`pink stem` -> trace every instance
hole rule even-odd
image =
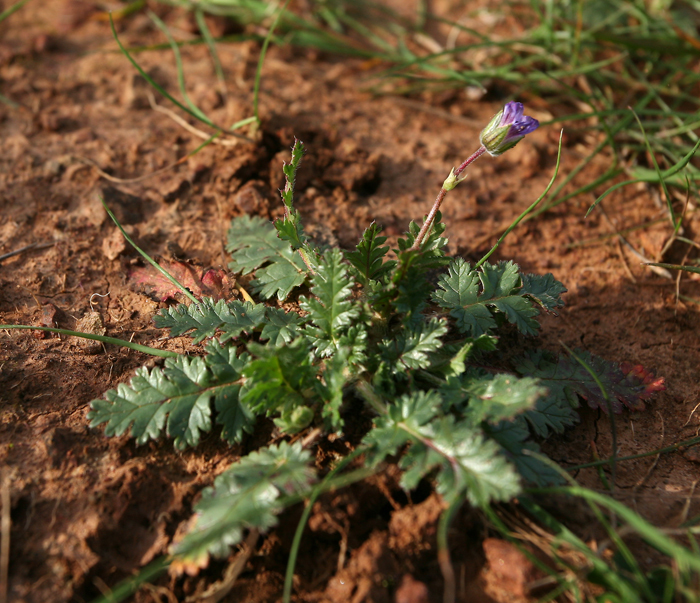
[[[455,170],[455,177],[459,177],[459,176],[466,168],[468,166],[474,161],[478,158],[484,153],[486,152],[486,147],[482,146],[466,160]]]
[[[413,245],[411,246],[410,250],[418,250],[420,247],[428,231],[431,227],[435,217],[448,191],[442,187],[429,213],[418,234]],[[487,149],[482,146],[459,166],[454,172],[454,178],[458,177],[470,164],[482,155]]]

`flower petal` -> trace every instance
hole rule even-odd
[[[523,115],[524,107],[522,103],[513,101],[510,101],[505,105],[502,118],[500,124],[501,126],[508,125],[519,122]]]

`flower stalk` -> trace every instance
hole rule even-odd
[[[512,148],[527,135],[539,127],[539,122],[532,117],[523,115],[524,108],[522,103],[510,101],[501,111],[495,115],[481,133],[480,138],[481,145],[478,150],[463,162],[457,169],[453,169],[443,185],[410,250],[419,250],[433,223],[436,215],[447,193],[463,181],[467,176],[462,174],[470,164],[486,152],[495,157]]]

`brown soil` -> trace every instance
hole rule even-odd
[[[478,147],[478,132],[504,101],[494,92],[476,102],[462,89],[406,99],[363,92],[377,65],[295,48],[272,47],[264,67],[261,96],[262,136],[256,141],[209,147],[176,167],[134,182],[178,161],[202,141],[149,104],[146,90],[90,2],[52,0],[22,9],[1,25],[0,66],[1,92],[20,106],[0,104],[0,254],[37,245],[0,263],[0,323],[75,327],[92,309],[99,314],[108,335],[181,352],[199,352],[186,338],[167,339],[150,321],[160,305],[135,287],[128,276],[139,257],[126,246],[98,202],[101,194],[143,248],[155,257],[185,257],[203,267],[226,268],[224,237],[231,218],[246,213],[280,216],[281,165],[296,135],[308,149],[297,183],[297,206],[307,224],[349,248],[373,219],[394,239],[426,212],[446,174]],[[0,334],[0,461],[4,469],[2,490],[11,498],[10,602],[89,601],[165,552],[179,526],[188,519],[200,490],[256,441],[230,450],[212,433],[197,449],[176,453],[168,440],[137,447],[128,437],[108,439],[85,419],[90,401],[132,376],[136,367],[155,361],[135,352],[58,336],[6,330]],[[527,272],[551,272],[570,289],[561,316],[544,319],[543,345],[559,351],[561,342],[615,360],[641,364],[666,378],[668,388],[640,413],[616,416],[619,456],[643,452],[692,437],[698,429],[700,335],[697,308],[677,301],[676,282],[654,275],[612,238],[584,245],[578,243],[663,216],[652,189],[627,186],[603,202],[611,223],[599,212],[582,219],[594,196],[581,196],[518,228],[494,257],[516,260]],[[442,504],[428,488],[408,499],[390,472],[317,502],[302,547],[294,586],[297,601],[441,601],[443,584],[436,555],[436,526]],[[478,260],[504,227],[542,192],[553,172],[559,131],[546,125],[513,150],[496,159],[483,158],[471,167],[468,181],[449,196],[443,211],[452,253]],[[531,567],[488,531],[482,517],[466,508],[451,528],[452,556],[460,601],[527,601]],[[674,527],[700,511],[694,492],[700,456],[690,451],[619,464],[614,495],[658,526]],[[259,43],[224,43],[218,48],[229,85],[225,102],[217,91],[212,63],[204,46],[182,49],[190,97],[218,123],[230,123],[249,116]],[[298,507],[282,515],[279,528],[261,538],[226,601],[280,601],[287,555],[299,515]],[[602,413],[584,410],[581,425],[545,445],[553,459],[571,465],[610,455],[610,420]],[[161,577],[136,595],[136,601],[193,600],[219,579],[238,552],[227,561],[214,562],[196,578]],[[170,50],[140,52],[137,61],[170,91],[177,91],[176,73]],[[565,132],[561,174],[567,174],[600,139],[573,126]],[[163,40],[144,13],[117,23],[122,41],[131,46]],[[649,258],[657,258],[670,229],[661,222],[630,235],[631,242]],[[582,507],[559,508],[587,541],[601,536]],[[573,110],[535,98],[520,98],[541,122]],[[194,28],[184,13],[153,6],[181,36]],[[609,158],[599,156],[575,182],[588,183],[607,169]],[[583,470],[575,476],[587,487],[603,488],[596,470]],[[684,275],[679,288],[684,295],[700,299],[700,284]],[[697,230],[697,212],[687,216],[686,233]],[[503,20],[495,25],[513,31],[518,23]],[[684,249],[673,249],[667,259],[682,259]]]

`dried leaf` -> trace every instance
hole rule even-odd
[[[197,298],[210,297],[215,300],[226,299],[230,296],[228,277],[223,270],[203,269],[185,262],[162,260],[159,264]],[[137,267],[131,270],[129,278],[148,294],[160,301],[167,301],[171,299],[184,302],[186,298],[180,289],[152,266],[148,265],[143,267]]]

